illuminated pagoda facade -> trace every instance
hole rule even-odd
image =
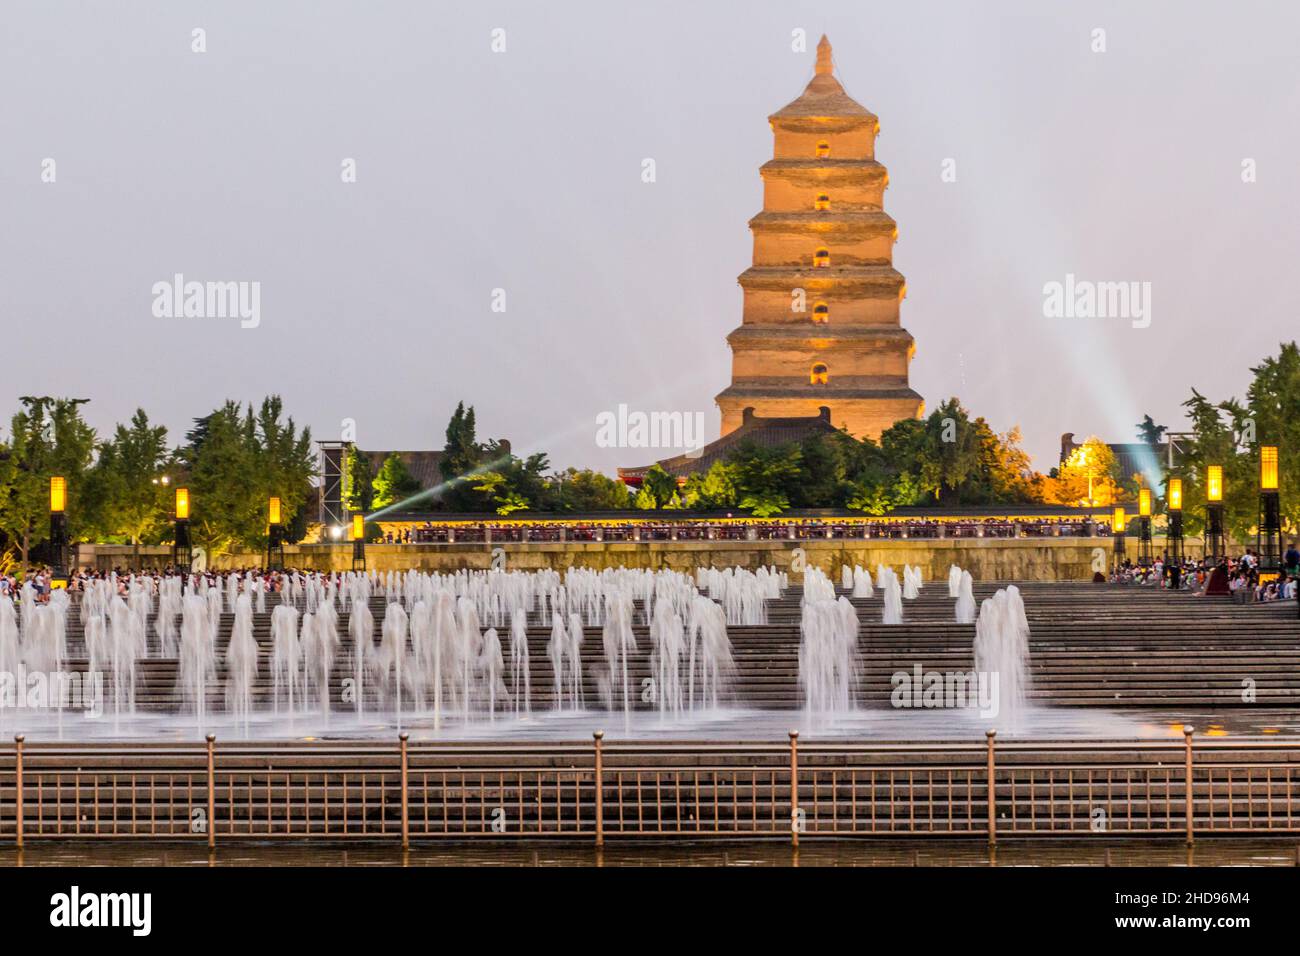
[[[912,336],[901,326],[900,309],[906,283],[891,261],[898,227],[882,207],[889,174],[874,156],[879,119],[847,95],[834,75],[830,43],[823,36],[817,48],[815,75],[799,98],[769,117],[774,134],[774,158],[760,168],[764,186],[764,208],[748,222],[754,238],[752,266],[738,278],[744,294],[742,324],[727,336],[733,355],[732,382],[716,399],[722,414],[721,432],[726,436],[750,418],[813,418],[829,407],[833,426],[873,440],[896,421],[922,415],[923,399],[909,387],[909,364],[915,350]]]

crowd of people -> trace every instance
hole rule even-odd
[[[976,517],[941,520],[919,517],[860,520],[828,518],[778,518],[741,521],[657,517],[619,520],[586,521],[429,523],[385,527],[380,544],[424,544],[510,542],[706,540],[773,540],[931,538],[1091,536],[1103,528],[1083,517],[1029,517],[1018,520],[1000,517]]]
[[[157,582],[165,578],[174,577],[181,573],[177,568],[167,566],[159,568],[146,568],[139,571],[117,567],[110,570],[76,569],[66,579],[66,590],[73,594],[85,591],[93,581],[115,580],[118,594],[125,599],[132,579],[150,578]],[[191,572],[190,581],[197,588],[204,579],[211,588],[225,582],[233,572],[244,582],[260,581],[260,589],[268,593],[278,592],[284,588],[287,578],[294,571],[268,571],[258,568],[239,568],[219,571]],[[57,586],[53,569],[47,566],[34,568],[25,580],[31,585],[38,603],[48,603],[51,591]],[[0,598],[17,600],[22,590],[24,580],[11,573],[0,575]]]
[[[1297,599],[1300,588],[1300,547],[1293,541],[1283,555],[1280,575],[1261,575],[1259,556],[1249,547],[1240,557],[1224,557],[1216,561],[1207,558],[1176,561],[1164,553],[1149,564],[1134,563],[1127,558],[1113,569],[1109,577],[1110,583],[1144,585],[1190,592],[1197,595],[1227,595],[1236,603],[1243,604]]]

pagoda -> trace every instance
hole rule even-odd
[[[898,420],[923,415],[923,399],[909,387],[908,372],[915,344],[901,324],[900,307],[906,288],[903,276],[892,267],[892,248],[898,234],[895,222],[882,208],[888,173],[874,158],[879,118],[848,96],[834,75],[830,42],[823,36],[818,45],[814,77],[798,98],[768,118],[774,133],[774,156],[760,170],[764,185],[764,208],[748,222],[754,238],[752,266],[738,277],[743,291],[742,324],[727,336],[733,355],[732,384],[717,396],[724,436],[751,418],[812,418],[829,408],[833,426],[873,440]]]

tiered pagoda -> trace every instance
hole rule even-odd
[[[896,421],[922,415],[923,399],[909,387],[908,374],[915,343],[899,319],[906,281],[891,265],[897,226],[882,207],[889,174],[874,158],[879,119],[847,95],[834,75],[830,44],[824,35],[818,43],[815,76],[798,98],[768,118],[774,133],[774,158],[760,168],[764,184],[764,209],[748,222],[754,238],[753,265],[738,278],[744,294],[742,324],[727,336],[733,355],[732,383],[716,399],[722,413],[721,431],[725,436],[751,418],[815,418],[828,406],[834,426],[873,440]]]

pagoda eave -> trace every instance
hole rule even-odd
[[[733,346],[752,348],[768,345],[785,348],[799,347],[813,349],[831,344],[849,351],[870,349],[881,345],[910,349],[914,343],[913,336],[905,329],[895,326],[832,326],[828,324],[811,331],[803,324],[784,326],[758,325],[741,325],[728,334],[727,341]]]
[[[751,267],[738,277],[739,284],[746,290],[788,292],[795,287],[810,289],[833,289],[846,293],[858,292],[878,295],[897,295],[905,284],[905,278],[890,265],[870,265],[823,268],[805,267]]]
[[[898,227],[895,220],[881,210],[859,210],[817,211],[762,211],[750,219],[748,225],[754,232],[784,233],[813,236],[828,234],[869,237],[892,236]]]

